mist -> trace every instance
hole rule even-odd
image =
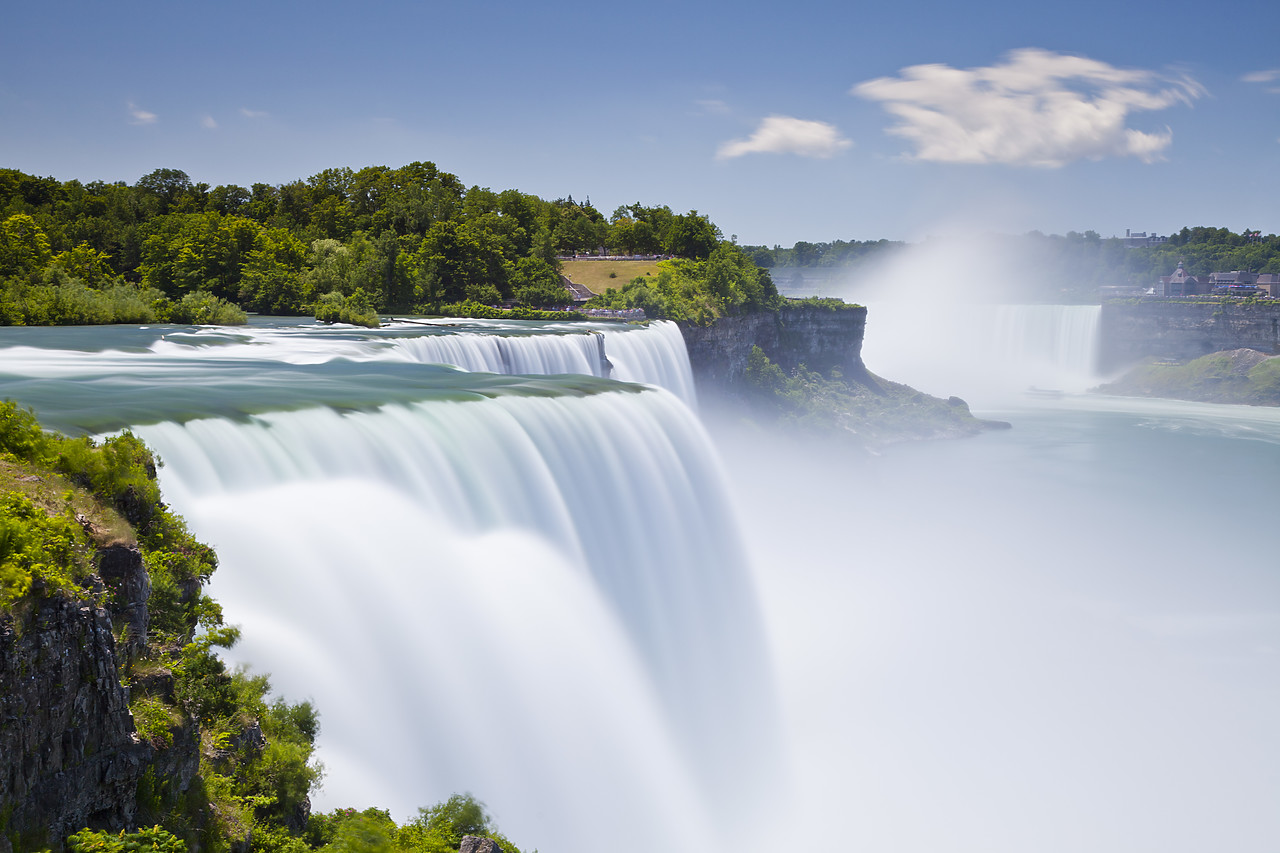
[[[863,358],[872,371],[934,394],[964,396],[980,415],[1008,420],[1014,428],[960,441],[895,445],[874,455],[782,430],[766,434],[716,419],[710,428],[724,456],[755,572],[778,677],[790,765],[788,816],[770,842],[876,851],[1136,851],[1270,850],[1280,835],[1277,714],[1280,710],[1280,585],[1267,524],[1280,457],[1280,412],[1255,408],[1102,397],[1084,392],[1103,381],[1094,368],[1098,306],[998,305],[1010,277],[1032,274],[1034,268],[985,246],[939,241],[899,252],[845,282],[824,284],[823,295],[846,295],[869,306]]]

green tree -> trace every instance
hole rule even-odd
[[[0,228],[0,276],[29,275],[43,270],[52,257],[47,236],[31,216],[26,214],[16,214],[6,218]]]

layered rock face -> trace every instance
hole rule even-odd
[[[861,353],[867,310],[859,305],[833,309],[801,304],[785,306],[777,312],[722,317],[709,327],[681,326],[698,392],[714,390],[732,397],[740,394],[742,381],[752,347],[757,345],[775,363],[788,372],[802,364],[824,374],[838,367],[845,377],[866,383],[867,376]]]
[[[148,771],[180,789],[189,784],[198,770],[199,754],[194,729],[176,731],[173,746],[160,751],[139,738],[128,705],[128,689],[121,684],[118,651],[110,612],[91,603],[54,597],[38,600],[33,611],[0,621],[0,809],[0,853],[59,845],[67,835],[85,827],[115,831],[135,825],[139,785]],[[146,624],[144,581],[147,575],[135,548],[117,548],[104,558],[113,577],[113,597],[129,601],[122,625],[130,635]]]
[[[1151,357],[1186,362],[1214,352],[1246,348],[1269,354],[1280,354],[1280,305],[1252,305],[1185,302],[1154,302],[1110,303],[1102,305],[1100,325],[1100,366],[1105,371],[1111,371]]]

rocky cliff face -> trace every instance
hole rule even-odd
[[[1110,371],[1151,357],[1186,362],[1214,352],[1246,348],[1269,354],[1280,354],[1280,305],[1252,305],[1155,301],[1135,303],[1109,303],[1103,305],[1100,323],[1100,364],[1103,371]]]
[[[92,603],[56,597],[38,600],[31,611],[0,622],[0,853],[59,845],[68,834],[85,827],[115,831],[134,826],[138,808],[138,788],[148,771],[180,789],[190,784],[198,769],[199,756],[194,727],[176,732],[173,746],[160,751],[138,737],[128,705],[128,689],[122,685],[111,612]],[[138,600],[146,573],[137,550],[118,546],[104,557],[112,575],[111,597],[130,602],[121,627],[131,634],[145,621],[145,600]]]
[[[704,391],[738,396],[752,346],[759,346],[772,361],[789,372],[801,364],[825,374],[837,366],[845,376],[864,383],[867,373],[861,357],[867,310],[859,305],[833,309],[807,305],[786,305],[778,312],[722,317],[709,327],[681,326],[695,380],[701,395]]]

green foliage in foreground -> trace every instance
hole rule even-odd
[[[705,260],[675,259],[659,263],[657,278],[636,277],[619,289],[610,288],[587,303],[587,307],[617,309],[641,308],[650,319],[670,319],[706,326],[720,316],[777,309],[783,303],[766,269],[761,269],[737,246],[729,242],[720,242]]]
[[[519,849],[499,832],[482,804],[469,794],[455,794],[444,802],[419,810],[418,816],[398,827],[387,812],[374,808],[357,811],[353,809],[341,809],[311,817],[305,836],[310,848],[329,853],[345,853],[357,851],[385,851],[389,853],[450,853],[459,849],[463,837],[469,835],[494,839],[505,853],[519,853]]]
[[[75,590],[92,572],[89,544],[85,533],[69,514],[50,516],[22,494],[0,492],[0,613],[8,611],[28,595]]]
[[[86,829],[73,835],[66,840],[69,853],[132,853],[136,851],[156,851],[156,853],[187,853],[188,848],[185,843],[167,831],[157,826],[128,833],[121,832],[114,835],[104,831],[94,831]]]
[[[1131,396],[1146,396],[1218,403],[1228,403],[1267,406],[1280,406],[1280,357],[1271,357],[1253,350],[1244,349],[1213,353],[1181,365],[1152,362],[1137,366],[1120,379],[1097,389],[1104,393]]]
[[[837,368],[826,377],[801,365],[790,374],[771,361],[759,347],[752,347],[744,377],[756,414],[806,430],[823,433],[836,433],[867,447],[907,440],[968,436],[1001,424],[979,420],[972,415],[964,401],[954,397],[944,401],[908,387],[866,374],[869,385],[844,377]]]

